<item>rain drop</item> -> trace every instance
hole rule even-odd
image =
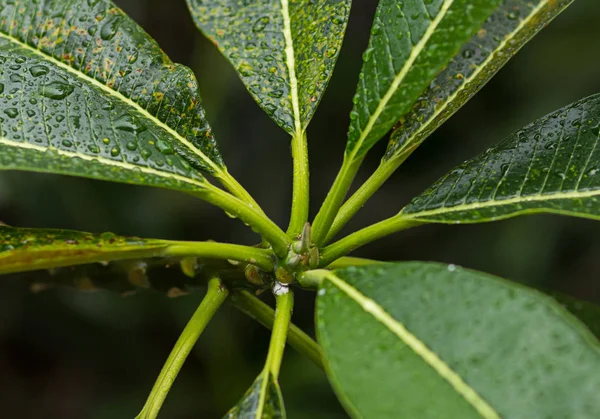
[[[266,16],[265,16],[256,20],[252,28],[253,32],[261,32],[265,29],[268,24],[270,20],[270,18]]]
[[[49,71],[48,67],[41,65],[35,65],[30,68],[30,73],[35,77],[39,77],[44,75],[48,73]]]
[[[15,108],[9,108],[5,110],[4,109],[4,113],[11,118],[16,118],[19,114],[18,110]]]
[[[362,57],[364,62],[369,62],[373,54],[374,48],[370,47],[366,50],[365,50]]]
[[[128,114],[124,114],[115,121],[115,128],[124,131],[135,133],[140,132],[145,130],[146,128],[137,121],[132,115]]]
[[[254,68],[250,65],[247,63],[242,63],[238,68],[239,73],[243,76],[245,77],[249,77],[253,75],[254,73]]]
[[[111,156],[116,157],[120,154],[120,149],[117,147],[113,147],[110,152]]]
[[[121,23],[121,16],[115,16],[103,25],[100,31],[100,37],[104,40],[111,40],[116,35],[118,30]]]
[[[169,143],[162,139],[160,139],[155,142],[155,146],[158,151],[164,155],[172,154],[174,153],[173,149]]]
[[[73,86],[67,83],[59,81],[54,81],[43,86],[41,94],[46,97],[51,99],[58,100],[63,99],[70,95],[73,92],[74,88]]]

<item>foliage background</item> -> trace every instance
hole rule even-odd
[[[14,275],[0,280],[0,402],[3,418],[131,418],[138,412],[175,340],[203,294],[199,292],[173,300],[151,291],[126,298],[107,292],[84,293],[63,289],[32,294],[24,280],[32,275]],[[426,142],[359,214],[349,228],[358,228],[396,213],[409,199],[455,165],[489,147],[532,120],[580,98],[600,91],[600,56],[595,53],[600,35],[600,2],[577,1],[529,44],[465,107]],[[592,221],[554,216],[530,216],[497,223],[467,226],[426,226],[384,239],[356,253],[361,256],[389,260],[433,260],[456,263],[547,289],[557,290],[590,301],[600,302],[600,224]],[[117,0],[117,4],[139,22],[162,46],[173,60],[191,66],[198,76],[206,108],[230,171],[245,185],[272,218],[281,225],[287,222],[291,191],[291,163],[288,136],[264,115],[247,93],[231,67],[195,29],[182,0]],[[210,239],[251,244],[257,240],[242,224],[226,217],[222,212],[190,197],[172,192],[72,178],[24,173],[0,173],[0,220],[15,226],[68,228],[128,235],[194,240]],[[260,369],[267,349],[268,332],[227,306],[215,318],[188,360],[166,403],[162,417],[171,419],[218,418],[242,395]],[[341,162],[353,94],[376,0],[355,1],[345,42],[330,87],[309,129],[313,191],[313,214],[324,197]],[[322,373],[290,349],[284,362],[281,380],[290,418],[345,418]],[[310,331],[312,320],[311,295],[299,294],[294,321]],[[371,152],[358,179],[365,179],[376,166],[385,146],[384,141]],[[161,275],[176,275],[167,269]]]

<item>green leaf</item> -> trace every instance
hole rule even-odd
[[[394,0],[381,0],[377,9],[368,46],[363,56],[364,61],[352,110],[346,154],[358,158],[364,155],[384,134],[390,130],[400,117],[408,112],[418,98],[464,43],[468,41],[502,0],[408,0],[401,2]]]
[[[398,217],[427,222],[456,223],[472,223],[498,220],[521,214],[547,212],[600,219],[600,147],[597,147],[600,129],[600,93],[576,102],[538,120],[514,134],[497,146],[457,167],[416,198],[400,213]]]
[[[573,0],[562,1],[542,0],[529,1],[519,0],[505,0],[493,13],[478,32],[460,51],[434,80],[419,98],[410,111],[399,120],[398,126],[392,134],[384,160],[399,158],[414,149],[478,92],[502,67],[510,59],[541,29],[570,4]]]
[[[278,383],[267,369],[259,375],[250,388],[242,398],[224,417],[224,419],[286,419],[283,400]]]
[[[600,306],[591,302],[582,300],[560,293],[552,292],[552,297],[560,303],[564,308],[570,312],[589,328],[589,329],[596,337],[600,338]]]
[[[160,256],[170,244],[168,241],[117,236],[111,233],[96,234],[67,230],[15,228],[0,226],[0,274],[51,268],[79,264],[145,257]]]
[[[600,385],[600,344],[589,331],[552,299],[538,292],[486,274],[435,263],[409,262],[338,270],[324,273],[317,300],[317,329],[330,379],[343,404],[353,417],[383,418],[566,418],[591,419],[600,417],[597,389]]]
[[[352,0],[315,0],[311,1],[289,0],[258,0],[254,1],[238,0],[186,0],[197,27],[216,45],[236,69],[247,89],[257,102],[273,120],[290,134],[303,132],[312,117],[330,78],[342,44]]]
[[[189,191],[201,189],[206,183],[200,171],[220,177],[225,176],[226,171],[201,105],[197,83],[190,69],[170,61],[153,39],[111,2],[106,0],[84,1],[53,0],[45,1],[0,0],[0,115],[2,119],[0,143],[0,168],[39,171],[82,176],[122,182],[153,185]]]

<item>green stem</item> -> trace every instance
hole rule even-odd
[[[261,212],[228,193],[212,185],[207,183],[206,189],[198,194],[200,197],[208,202],[220,207],[233,217],[239,218],[262,236],[267,242],[271,244],[276,255],[283,258],[287,255],[291,240],[278,226]]]
[[[228,301],[239,310],[254,319],[267,328],[271,329],[273,328],[275,312],[271,307],[248,292],[246,291],[239,291],[234,293]],[[308,358],[320,368],[323,369],[322,356],[320,347],[314,340],[299,328],[291,323],[288,334],[288,341],[290,345],[300,353]]]
[[[228,191],[236,197],[261,213],[264,214],[261,208],[251,195],[247,191],[235,178],[224,169],[224,170],[214,175],[226,189]]]
[[[333,221],[336,216],[341,205],[364,158],[364,157],[355,160],[350,158],[345,157],[341,168],[330,190],[317,215],[314,221],[312,231],[313,239],[313,243],[318,246],[322,245],[327,235]]]
[[[228,294],[227,290],[223,286],[218,278],[213,278],[209,280],[207,293],[200,305],[188,323],[177,341],[162,370],[142,410],[136,419],[152,419],[156,418],[169,391],[181,368],[187,357],[204,329],[217,310],[225,300]]]
[[[292,290],[286,287],[286,292],[276,295],[276,307],[273,326],[267,359],[265,365],[265,371],[269,371],[277,381],[280,369],[291,319],[293,307],[293,294]]]
[[[233,244],[210,242],[171,242],[172,244],[167,247],[162,255],[166,257],[194,257],[218,259],[230,259],[255,265],[266,271],[272,271],[274,268],[274,262],[270,250],[247,246]]]
[[[339,258],[364,245],[378,239],[394,233],[400,231],[422,224],[422,222],[404,218],[400,214],[375,224],[358,231],[324,248],[321,254],[320,267],[328,266]]]
[[[379,166],[376,170],[363,184],[344,204],[340,209],[324,242],[327,243],[332,240],[335,235],[345,226],[373,195],[389,178],[405,160],[408,155],[407,153],[399,158],[388,160],[382,160]]]
[[[293,195],[290,222],[287,232],[289,236],[294,237],[301,233],[303,227],[308,220],[309,208],[309,166],[307,140],[305,132],[295,133],[292,137],[293,175]]]

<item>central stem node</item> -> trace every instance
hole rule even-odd
[[[295,282],[297,275],[307,270],[316,268],[318,266],[320,257],[318,248],[313,245],[311,239],[311,227],[310,223],[306,223],[298,240],[293,241],[288,253],[286,257],[277,261],[275,272],[275,276],[278,281],[282,283],[287,284]]]

